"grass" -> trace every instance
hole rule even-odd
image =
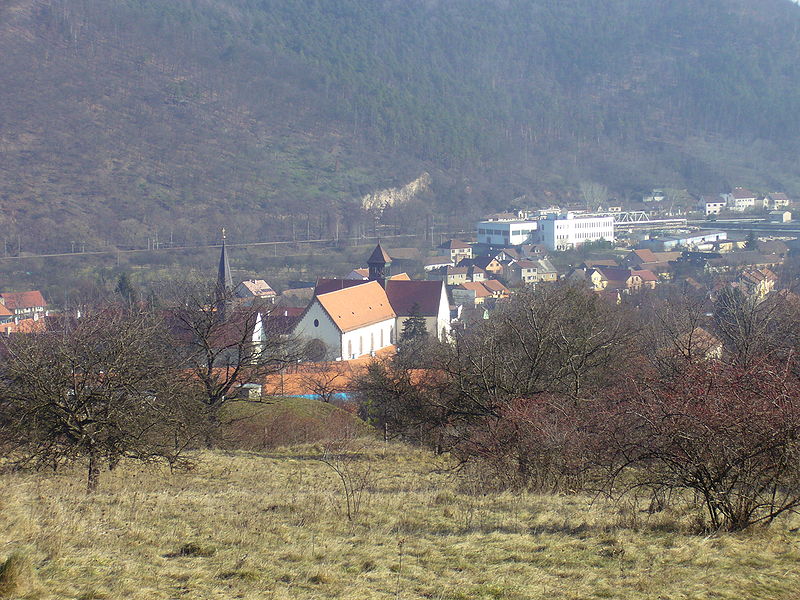
[[[194,471],[169,475],[166,470],[127,464],[104,476],[100,492],[86,497],[82,472],[0,475],[0,564],[15,552],[23,552],[33,563],[37,585],[25,598],[379,599],[384,598],[478,599],[595,598],[644,599],[711,598],[789,600],[800,587],[800,534],[790,531],[797,524],[782,522],[773,528],[735,536],[705,537],[691,534],[692,514],[665,513],[653,515],[585,497],[481,492],[466,479],[448,473],[446,460],[399,445],[368,441],[347,468],[370,469],[371,477],[358,518],[353,523],[345,519],[341,486],[329,468],[315,459],[322,448],[309,444],[259,453],[235,452],[203,452]]]

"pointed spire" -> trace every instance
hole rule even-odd
[[[367,262],[369,269],[369,280],[373,280],[377,281],[383,286],[386,278],[389,273],[389,267],[391,263],[391,259],[381,246],[379,242]]]
[[[233,290],[233,281],[225,242],[226,240],[225,228],[223,226],[222,231],[222,244],[218,270],[217,285],[220,292],[221,293],[229,292]]]

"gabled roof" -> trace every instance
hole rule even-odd
[[[485,270],[492,262],[497,262],[495,257],[489,256],[481,256],[483,257],[469,258],[465,258],[460,261],[457,266],[462,267],[477,266]]]
[[[643,263],[654,263],[658,262],[658,259],[652,250],[648,249],[638,249],[632,251],[632,254],[639,258]]]
[[[467,249],[471,247],[469,244],[460,240],[451,239],[444,243],[439,246],[439,248],[444,249],[450,250],[459,249]]]
[[[658,280],[657,276],[649,270],[643,269],[645,270],[631,270],[631,276],[639,276],[643,282],[657,282]]]
[[[4,305],[10,310],[42,307],[46,306],[46,302],[40,291],[36,290],[22,292],[14,292],[0,293],[0,297]]]
[[[524,269],[538,269],[538,261],[531,260],[527,259],[521,259],[523,260],[518,260],[515,264]]]
[[[483,282],[480,282],[485,288],[491,292],[507,293],[508,289],[498,280],[491,279]]]
[[[6,306],[1,303],[0,304],[0,317],[4,317],[13,316],[13,314]]]
[[[627,282],[631,275],[631,271],[629,269],[620,267],[613,267],[599,266],[595,267],[595,271],[599,272],[604,279],[610,282],[612,281],[617,282]]]
[[[741,187],[738,187],[733,190],[732,195],[734,199],[744,199],[755,198],[756,194],[749,190]]]
[[[260,297],[267,297],[276,295],[275,291],[269,286],[265,280],[244,280],[239,285],[243,287],[253,295]]]
[[[338,329],[343,333],[393,318],[396,316],[390,304],[385,290],[376,280],[367,282],[356,282],[357,285],[326,293],[317,294],[316,299],[335,324]]]
[[[421,263],[425,266],[445,266],[452,265],[452,260],[449,255],[447,256],[435,256],[424,259]]]
[[[617,261],[612,259],[589,259],[581,263],[589,268],[605,267],[614,268],[619,268]]]
[[[350,274],[345,279],[358,280],[367,280],[369,275],[369,268],[357,268],[352,270]]]
[[[414,304],[418,307],[417,311],[420,316],[432,317],[438,315],[444,285],[443,281],[389,280],[386,284],[385,291],[391,306],[397,316],[404,316],[409,315]]]
[[[467,282],[456,286],[462,289],[475,291],[475,297],[478,298],[487,297],[491,295],[491,291],[483,284],[485,282]]]

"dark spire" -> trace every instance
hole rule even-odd
[[[222,244],[218,270],[217,285],[220,292],[229,292],[233,290],[233,281],[230,268],[229,263],[225,240],[226,240],[225,229],[222,227]]]
[[[391,264],[391,259],[388,254],[384,251],[379,242],[367,262],[369,269],[369,280],[379,281],[383,285],[385,280],[389,273],[389,267]]]
[[[229,264],[225,240],[225,229],[222,227],[222,244],[219,262],[216,286],[216,300],[215,304],[218,319],[222,321],[226,319],[226,311],[230,296],[233,290],[233,281]]]

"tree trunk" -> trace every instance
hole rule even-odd
[[[96,449],[91,449],[89,455],[87,486],[87,494],[94,493],[97,489],[99,481],[99,475],[100,467]]]

